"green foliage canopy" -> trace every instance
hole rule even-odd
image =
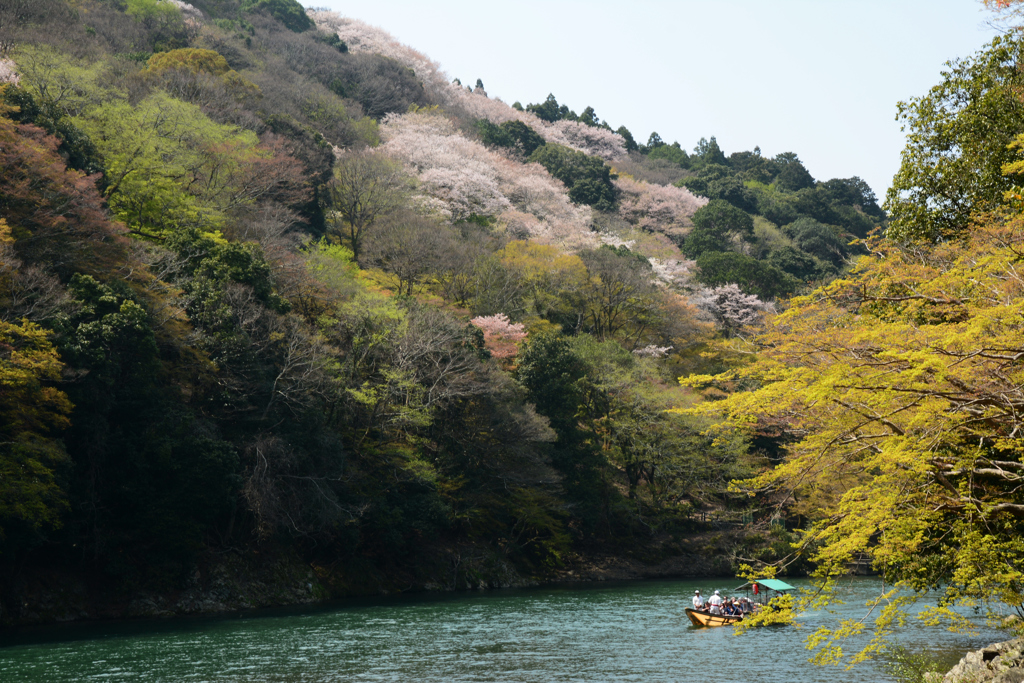
[[[830,263],[837,268],[843,264],[848,254],[848,247],[832,227],[818,222],[811,218],[804,217],[784,227],[785,233],[790,236],[801,250],[824,262]]]
[[[254,133],[213,122],[196,107],[157,91],[135,106],[124,100],[115,100],[92,107],[75,121],[92,139],[103,156],[107,176],[104,194],[116,216],[135,232],[156,236],[175,226],[204,224],[209,228],[221,227],[225,212],[235,200],[232,184],[241,163],[254,154],[258,141]]]
[[[799,286],[799,281],[770,262],[760,261],[744,254],[733,252],[708,251],[701,254],[696,260],[700,282],[712,287],[733,283],[739,285],[744,292],[754,294],[764,300],[791,295]]]
[[[525,110],[535,114],[544,121],[553,122],[564,119],[576,120],[577,116],[565,105],[560,105],[553,94],[549,94],[543,103],[537,104],[528,104]]]
[[[752,240],[754,222],[750,215],[724,200],[715,199],[696,211],[693,217],[694,228],[684,240],[681,249],[689,258],[696,258],[706,252],[729,251],[733,245],[733,240]]]
[[[506,121],[498,126],[485,119],[480,119],[476,124],[483,144],[513,149],[524,158],[533,154],[537,149],[545,144],[544,139],[530,127],[518,120]]]
[[[302,32],[311,28],[313,23],[306,14],[304,8],[295,0],[242,0],[241,9],[248,12],[264,12],[272,16],[283,24],[288,29],[295,32]]]
[[[550,174],[564,183],[568,189],[570,199],[576,203],[591,205],[601,210],[611,210],[616,200],[615,189],[611,182],[611,169],[602,159],[556,144],[547,144],[536,149],[528,158],[529,162],[539,163],[547,169]]]
[[[1003,174],[1003,165],[1018,159],[1018,153],[1009,147],[1019,132],[1024,106],[1020,93],[1024,78],[1019,66],[1024,56],[1024,37],[1018,32],[995,38],[987,48],[971,57],[949,63],[940,83],[932,88],[927,95],[900,103],[898,117],[907,133],[908,143],[902,152],[901,165],[886,196],[885,207],[892,219],[889,229],[890,236],[899,240],[940,240],[961,234],[966,230],[974,213],[997,207],[1014,182]]]
[[[683,168],[688,168],[690,164],[690,158],[677,142],[670,145],[661,145],[651,149],[647,156],[652,159],[664,159],[678,165]]]

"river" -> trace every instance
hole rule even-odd
[[[655,581],[507,590],[468,594],[420,595],[342,602],[327,607],[259,612],[225,617],[56,627],[0,637],[0,681],[56,683],[90,681],[281,683],[458,681],[463,682],[640,682],[713,680],[717,682],[810,683],[885,681],[890,679],[876,664],[862,664],[852,670],[811,665],[803,641],[829,615],[809,614],[799,618],[800,628],[776,627],[757,629],[736,637],[729,628],[694,629],[683,612],[695,590],[729,589],[741,583],[736,580],[719,579],[695,581]],[[974,635],[958,635],[914,622],[899,641],[910,650],[966,651],[1009,636],[983,625]],[[841,615],[862,615],[864,602],[880,585],[872,578],[851,579]]]

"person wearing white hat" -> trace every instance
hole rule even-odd
[[[703,607],[703,600],[700,594],[700,590],[696,590],[692,599],[693,608],[696,610],[701,610]]]
[[[723,601],[718,590],[715,590],[713,595],[709,598],[708,603],[710,607],[710,611],[712,614],[719,615],[722,613],[722,607]]]

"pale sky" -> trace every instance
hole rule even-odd
[[[759,146],[765,156],[795,151],[816,179],[860,176],[872,186],[881,201],[897,169],[904,137],[895,118],[897,101],[924,94],[938,82],[946,61],[972,55],[998,33],[987,23],[991,16],[977,0],[634,0],[628,3],[603,0],[519,0],[500,2],[477,0],[382,0],[353,3],[336,0],[305,0],[377,26],[441,64],[448,75],[470,86],[480,77],[489,95],[509,102],[538,103],[551,93],[578,113],[589,105],[614,128],[624,124],[642,144],[653,130],[690,151],[701,137],[715,136],[726,154]]]

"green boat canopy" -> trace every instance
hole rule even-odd
[[[795,590],[795,587],[788,584],[780,580],[774,579],[766,579],[762,580],[759,580],[745,584],[735,589],[737,591],[746,589],[750,587],[755,583],[760,585],[766,588],[780,592]]]

